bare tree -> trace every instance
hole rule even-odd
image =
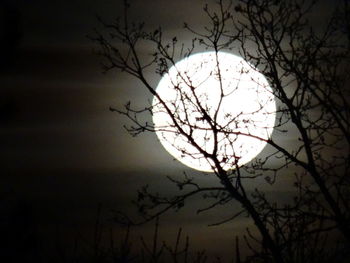
[[[245,52],[245,56],[251,61],[255,61],[255,65],[261,67],[276,92],[276,96],[281,102],[280,111],[286,119],[291,121],[298,131],[298,138],[301,143],[294,153],[290,151],[280,150],[287,159],[294,164],[301,166],[307,174],[311,176],[317,186],[316,192],[320,192],[327,203],[329,211],[346,237],[349,238],[349,229],[347,209],[348,203],[347,195],[348,185],[349,137],[349,121],[348,92],[345,88],[346,78],[344,70],[348,62],[348,52],[346,40],[342,39],[344,35],[336,27],[335,20],[339,18],[339,12],[335,15],[322,31],[318,33],[308,22],[306,15],[315,2],[302,1],[303,7],[297,1],[289,3],[281,3],[276,6],[273,1],[246,1],[244,9],[238,8],[248,22],[244,27],[247,34],[252,36],[257,52]]]
[[[181,189],[179,196],[165,197],[149,192],[147,187],[140,190],[138,197],[139,210],[144,213],[145,220],[151,220],[172,208],[178,209],[182,207],[186,199],[194,195],[202,194],[213,202],[197,211],[201,212],[234,200],[241,204],[242,209],[220,223],[227,222],[244,213],[251,217],[261,237],[260,242],[263,252],[258,252],[267,260],[272,259],[276,262],[297,262],[309,258],[308,262],[315,262],[315,254],[324,246],[316,245],[309,249],[308,257],[297,252],[311,240],[318,244],[320,235],[338,229],[346,240],[350,241],[349,206],[349,168],[350,164],[349,103],[348,75],[345,70],[349,63],[349,25],[347,0],[320,26],[307,19],[317,5],[317,0],[293,0],[289,1],[263,0],[240,0],[235,3],[220,0],[215,7],[205,6],[204,11],[211,23],[200,32],[185,23],[183,27],[194,35],[190,45],[179,44],[177,37],[166,39],[161,28],[147,32],[143,23],[132,23],[128,17],[129,3],[125,3],[124,17],[112,23],[101,22],[108,31],[110,38],[97,31],[93,39],[99,43],[102,55],[105,59],[105,70],[117,69],[133,76],[141,81],[143,85],[156,99],[158,103],[142,108],[134,108],[128,102],[123,109],[110,109],[128,117],[133,124],[126,128],[134,136],[146,131],[172,132],[181,137],[194,147],[196,154],[185,149],[178,149],[185,156],[202,159],[208,162],[220,185],[215,187],[204,187],[192,177],[185,175],[183,180],[168,178]],[[277,102],[276,117],[273,136],[268,138],[232,129],[228,123],[241,124],[240,113],[235,116],[228,115],[226,126],[219,122],[217,117],[221,109],[221,102],[225,97],[219,54],[223,51],[238,53],[250,63],[252,69],[258,69],[267,78]],[[216,66],[213,71],[218,81],[219,103],[211,110],[196,91],[196,85],[186,73],[178,71],[177,76],[189,90],[185,92],[182,85],[172,83],[176,95],[170,102],[160,95],[145,73],[149,68],[163,77],[181,59],[203,50],[214,51]],[[296,172],[294,183],[296,188],[294,201],[287,205],[282,205],[269,201],[259,188],[252,195],[246,191],[247,181],[263,176],[270,185],[289,172],[291,166]],[[223,139],[229,148],[239,136],[250,137],[267,143],[272,150],[270,154],[244,165],[238,165],[240,157],[235,151],[222,155],[218,146]],[[158,127],[151,123],[141,121],[139,116],[150,112],[161,111],[172,120],[166,127]],[[200,129],[205,130],[214,147],[207,147],[196,138],[195,132]],[[146,58],[139,52],[139,45],[146,43],[153,47],[153,52]],[[287,145],[277,136],[287,136],[294,140],[293,146]],[[191,121],[188,116],[194,112],[203,125]],[[302,226],[297,232],[293,227],[297,225]],[[251,239],[256,240],[255,236],[247,232]],[[227,170],[227,163],[233,168]]]

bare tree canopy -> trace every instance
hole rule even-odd
[[[210,22],[201,31],[185,23],[184,30],[194,36],[190,42],[180,43],[178,36],[166,37],[161,27],[151,30],[147,29],[144,22],[138,23],[129,20],[130,4],[125,2],[125,15],[111,23],[100,20],[106,29],[91,38],[99,44],[105,70],[117,69],[138,79],[154,98],[146,108],[134,107],[128,102],[123,109],[110,108],[131,120],[132,125],[125,128],[134,136],[146,131],[156,132],[164,145],[174,150],[174,156],[185,159],[184,163],[196,163],[206,171],[214,172],[220,186],[203,187],[199,180],[186,174],[182,180],[170,178],[179,188],[179,195],[167,197],[148,191],[147,186],[139,191],[137,204],[146,221],[152,220],[172,208],[180,209],[188,197],[199,194],[212,201],[207,207],[197,210],[201,212],[234,201],[241,205],[242,211],[232,211],[232,216],[217,223],[229,222],[243,213],[251,218],[260,234],[256,236],[248,230],[245,240],[252,250],[251,260],[263,260],[267,262],[327,262],[331,259],[345,260],[350,241],[349,204],[350,176],[349,172],[350,160],[349,75],[346,71],[349,65],[350,30],[348,1],[340,2],[323,26],[318,28],[310,18],[319,1],[311,0],[240,0],[235,2],[220,0],[213,6],[205,5],[204,12]],[[288,205],[269,200],[263,190],[257,188],[253,193],[247,191],[247,184],[262,176],[271,186],[284,175],[293,176],[294,198]],[[255,89],[252,93],[247,93],[255,105],[248,114],[238,110],[231,112],[223,106],[226,100],[230,100],[239,93],[240,81],[247,81],[246,90]],[[238,143],[242,137],[267,144],[270,150],[264,156],[251,160],[250,151]],[[155,86],[146,72],[155,72],[167,88],[165,92]],[[208,61],[190,59],[199,55],[204,51],[211,55]],[[234,79],[234,75],[226,74],[233,65],[237,65],[238,79]],[[143,121],[141,117],[144,113],[153,115],[153,123]],[[148,56],[142,55],[140,49],[146,45],[152,48]],[[229,60],[231,64],[227,66],[222,58],[223,54],[234,54]],[[248,75],[250,71],[258,72],[262,77],[260,81]],[[327,250],[329,234],[338,240]],[[281,136],[290,138],[294,143],[286,145]],[[200,91],[206,82],[210,84],[210,90]],[[233,56],[239,55],[242,59],[234,62]],[[192,61],[187,68],[180,65]],[[264,132],[253,131],[257,126]],[[266,116],[263,120],[254,116]],[[276,102],[267,107],[272,99]],[[214,102],[209,102],[210,98],[215,97]],[[204,74],[198,77],[203,68]]]

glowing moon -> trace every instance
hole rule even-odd
[[[240,57],[228,53],[220,52],[216,56],[215,52],[206,52],[193,55],[180,61],[170,68],[167,74],[163,76],[157,87],[156,91],[171,113],[177,123],[185,133],[190,134],[196,144],[210,154],[215,150],[214,133],[206,117],[201,113],[201,107],[207,112],[211,119],[215,120],[218,128],[217,137],[217,152],[218,159],[225,170],[234,169],[236,165],[241,166],[249,162],[260,153],[266,144],[265,140],[270,137],[274,127],[276,107],[274,96],[267,80],[259,71]],[[174,157],[185,165],[200,171],[213,171],[213,162],[205,157],[184,135],[180,133],[175,123],[157,97],[153,98],[153,121],[157,136],[165,149]]]

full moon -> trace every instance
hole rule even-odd
[[[201,171],[212,172],[216,169],[212,160],[204,152],[215,155],[221,166],[225,170],[235,169],[251,161],[262,151],[271,135],[275,121],[276,106],[273,92],[266,78],[255,68],[239,56],[223,52],[205,52],[192,55],[178,62],[170,68],[160,81],[156,89],[158,96],[154,97],[152,104],[153,121],[157,136],[165,149],[175,158],[187,166]]]

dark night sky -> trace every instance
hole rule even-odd
[[[136,189],[145,184],[149,184],[156,189],[162,186],[163,190],[172,191],[172,186],[168,185],[164,175],[178,175],[184,171],[193,172],[173,160],[161,147],[154,134],[145,134],[133,139],[123,128],[126,120],[108,110],[109,106],[120,106],[130,100],[137,104],[145,102],[150,97],[142,88],[138,82],[130,77],[113,73],[103,74],[99,63],[101,59],[92,52],[96,47],[86,36],[99,26],[95,17],[96,13],[108,20],[121,14],[121,0],[76,0],[66,1],[28,0],[1,0],[0,4],[1,34],[0,105],[1,175],[0,192],[3,197],[2,212],[11,213],[20,202],[30,207],[35,222],[42,236],[53,237],[57,225],[65,232],[74,231],[73,228],[88,229],[95,220],[98,203],[102,204],[107,217],[110,208],[132,211],[131,200],[136,197]],[[211,212],[197,216],[195,210],[200,202],[196,200],[188,203],[184,211],[167,215],[163,220],[162,232],[173,231],[181,225],[197,244],[205,246],[214,240],[224,243],[222,249],[232,247],[235,233],[241,233],[248,221],[245,217],[219,228],[207,228],[207,224],[220,220],[222,214],[228,214],[229,209]],[[165,1],[161,0],[145,1],[138,0],[133,4],[134,16],[152,26],[162,25],[165,31],[171,35],[180,32],[184,21],[200,27],[203,23],[202,7],[207,1]],[[209,178],[202,178],[208,183],[214,182]],[[151,226],[146,226],[139,232],[146,231]],[[283,138],[287,142],[292,138]]]

